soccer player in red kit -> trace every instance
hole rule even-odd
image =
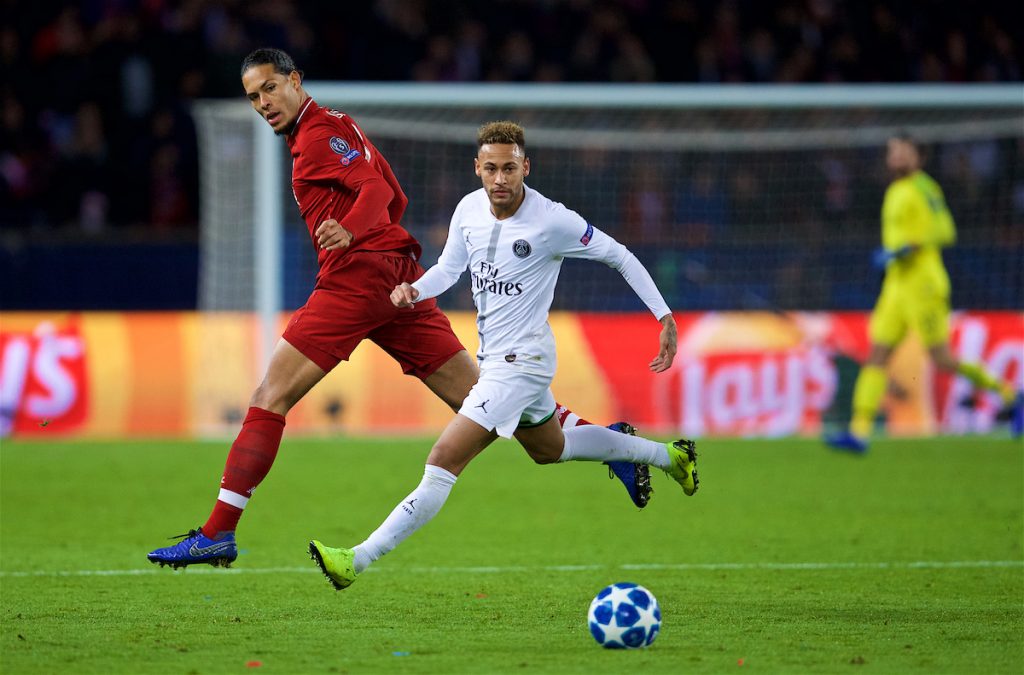
[[[418,262],[421,245],[399,224],[408,201],[386,159],[347,114],[320,106],[302,88],[302,77],[288,53],[267,47],[250,53],[242,63],[241,80],[250,104],[287,143],[293,159],[292,182],[294,196],[318,254],[319,271],[307,303],[293,314],[273,353],[263,380],[254,392],[243,425],[228,455],[217,501],[206,523],[185,535],[177,544],[149,552],[149,561],[179,567],[199,563],[227,566],[238,556],[234,532],[248,500],[269,471],[277,453],[289,410],[365,338],[374,341],[401,365],[405,373],[419,378],[443,401],[457,411],[478,379],[478,369],[433,299],[416,305],[413,309],[397,309],[389,300],[391,291],[399,284],[416,280],[425,272]],[[647,466],[617,462],[608,464],[637,506],[644,507],[651,493]],[[560,406],[557,412],[562,425],[587,423]],[[445,469],[456,475],[470,462],[472,455],[453,459]],[[534,460],[545,463],[555,460],[537,449],[524,446]],[[629,434],[633,431],[628,424],[620,423],[612,427]]]

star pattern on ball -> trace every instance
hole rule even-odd
[[[613,604],[613,609],[617,608],[620,603],[633,603],[629,596],[630,591],[634,590],[635,586],[633,587],[624,588],[619,585],[612,586],[611,594],[604,600],[611,600]]]
[[[649,645],[658,634],[660,627],[660,611],[656,599],[647,589],[632,583],[622,583],[609,586],[601,591],[591,604],[589,615],[591,623],[591,631],[598,643],[607,648],[637,648]]]
[[[630,628],[617,626],[613,620],[611,625],[603,627],[605,634],[605,646],[624,646],[623,635]]]

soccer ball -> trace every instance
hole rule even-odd
[[[615,583],[601,590],[592,601],[588,613],[589,630],[597,643],[606,648],[621,649],[634,649],[649,646],[657,636],[661,626],[661,613],[657,601],[651,592],[645,588],[634,583]]]

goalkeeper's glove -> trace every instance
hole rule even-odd
[[[914,250],[914,246],[908,244],[894,251],[890,251],[884,248],[879,248],[873,253],[872,260],[873,264],[877,269],[884,270],[890,261],[903,258]]]

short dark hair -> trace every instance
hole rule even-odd
[[[921,146],[919,141],[907,130],[898,130],[892,134],[891,138],[909,144],[920,153],[921,151]]]
[[[891,139],[900,141],[911,146],[917,154],[919,167],[925,165],[929,158],[925,148],[922,145],[920,140],[907,130],[901,129],[892,134]]]
[[[523,127],[512,121],[495,121],[482,125],[478,131],[478,149],[486,144],[517,144],[525,154],[525,133]]]
[[[301,80],[303,76],[303,72],[297,68],[295,63],[291,56],[283,50],[275,48],[258,48],[250,53],[243,59],[241,67],[241,76],[250,68],[257,66],[269,64],[273,66],[276,73],[282,74],[288,76],[292,71],[298,72]]]

